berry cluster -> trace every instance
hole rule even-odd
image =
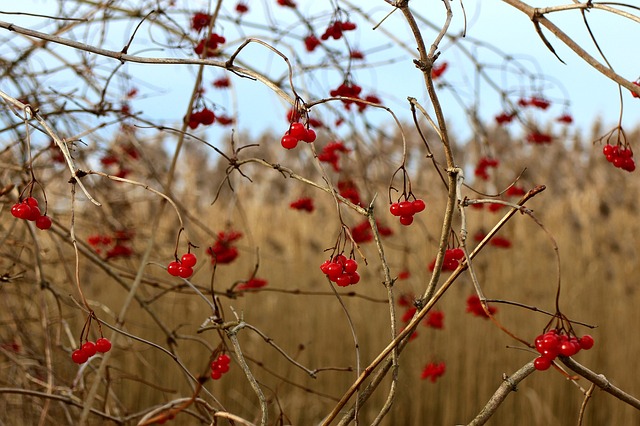
[[[343,97],[356,98],[360,99],[360,94],[362,91],[362,87],[354,83],[346,81],[341,84],[338,88],[330,91],[330,95],[333,97]],[[341,100],[344,104],[346,109],[350,109],[351,104],[355,101],[349,100]]]
[[[503,248],[509,248],[513,245],[512,244],[510,240],[504,237],[499,236],[495,236],[490,239],[489,244],[496,247]]]
[[[531,106],[539,109],[546,110],[550,106],[550,102],[542,97],[537,96],[533,96],[529,98],[522,98],[518,100],[518,105],[522,107],[526,107]]]
[[[337,183],[337,187],[340,195],[345,198],[352,202],[353,204],[357,205],[361,205],[361,199],[360,194],[356,185],[354,181],[350,180],[342,180]]]
[[[195,129],[201,124],[206,125],[210,125],[214,123],[215,119],[215,115],[213,111],[207,108],[204,108],[200,111],[195,111],[191,113],[188,124],[191,129]]]
[[[312,34],[305,37],[304,41],[305,47],[308,52],[313,52],[321,43],[321,41],[314,35]]]
[[[534,131],[530,133],[529,133],[526,138],[527,142],[540,145],[549,144],[553,141],[553,137],[549,134],[538,131]]]
[[[205,13],[199,12],[193,15],[191,19],[191,28],[196,31],[199,32],[210,24],[211,16]]]
[[[219,355],[218,358],[211,363],[211,372],[210,376],[213,380],[217,380],[221,378],[223,374],[229,371],[230,363],[231,359],[228,354],[224,354]]]
[[[448,62],[444,62],[439,65],[436,65],[432,68],[431,73],[431,78],[434,80],[438,79],[446,70],[448,67]]]
[[[234,288],[234,290],[239,291],[253,289],[258,289],[263,287],[267,285],[268,281],[264,279],[254,277],[243,283],[241,283]]]
[[[82,345],[80,349],[75,350],[72,354],[71,359],[77,364],[84,364],[87,360],[98,352],[102,353],[106,353],[111,349],[112,345],[110,341],[106,338],[102,337],[95,342],[88,341]]]
[[[50,228],[52,224],[51,219],[45,214],[43,215],[39,209],[38,202],[34,197],[28,197],[21,202],[14,204],[11,209],[11,214],[17,218],[30,221],[35,222],[36,227],[42,230],[46,230]]]
[[[516,115],[515,113],[509,113],[503,112],[496,116],[495,115],[495,120],[498,125],[501,125],[506,124],[512,122]]]
[[[222,36],[215,33],[211,33],[208,40],[203,38],[194,49],[194,50],[197,55],[202,56],[203,52],[205,53],[205,57],[212,57],[218,55],[218,46],[226,42],[226,38]]]
[[[374,240],[373,232],[369,223],[366,219],[360,223],[352,228],[351,231],[352,237],[355,242],[359,244],[369,242]],[[378,231],[381,237],[389,236],[393,234],[393,230],[390,228],[383,225],[376,221]]]
[[[305,127],[305,125],[299,122],[295,122],[290,125],[289,130],[285,133],[281,140],[281,144],[284,148],[289,149],[295,148],[300,140],[309,143],[313,143],[316,139],[316,134],[314,130],[310,128]]]
[[[463,249],[458,247],[459,248],[448,249],[445,251],[443,264],[442,271],[453,271],[458,268],[460,261],[465,257]],[[433,259],[429,265],[429,269],[432,273],[435,268],[436,259]]]
[[[278,5],[286,7],[295,8],[297,7],[297,4],[292,0],[277,0]]]
[[[633,158],[633,152],[630,147],[624,148],[619,147],[621,146],[607,144],[603,148],[603,152],[608,162],[612,163],[616,168],[620,168],[629,172],[633,172],[636,168],[634,159]]]
[[[497,168],[500,162],[496,159],[488,157],[481,157],[474,171],[474,175],[479,178],[483,180],[489,180],[489,176],[488,171],[489,168]]]
[[[212,82],[213,87],[220,89],[228,88],[231,86],[231,82],[229,78],[225,76],[224,76],[217,79]]]
[[[466,312],[471,313],[475,316],[482,317],[488,319],[489,317],[485,311],[479,298],[475,293],[467,298],[466,305],[467,303]],[[497,308],[493,306],[487,305],[488,310],[490,315],[494,315],[497,311]]]
[[[121,230],[115,232],[113,236],[97,234],[89,236],[87,240],[88,244],[92,246],[96,253],[100,254],[104,250],[106,250],[106,259],[111,259],[121,257],[130,257],[133,253],[133,249],[125,243],[131,240],[133,236],[133,231]]]
[[[356,259],[347,259],[344,255],[340,254],[329,260],[326,260],[320,267],[321,271],[333,282],[335,282],[338,286],[343,287],[358,283],[360,280],[360,276],[357,271],[358,265]]]
[[[431,362],[431,363],[427,364],[423,370],[421,374],[421,379],[429,379],[433,383],[446,372],[446,364],[443,362],[439,363],[435,363]]]
[[[339,159],[338,152],[347,153],[351,150],[345,146],[343,142],[337,141],[333,141],[324,146],[322,150],[318,155],[318,160],[321,162],[330,163],[335,171],[340,173],[341,169],[338,163]]]
[[[547,370],[551,365],[554,359],[559,355],[569,357],[574,355],[583,349],[587,350],[592,348],[594,344],[593,336],[585,335],[580,338],[563,334],[561,330],[552,329],[536,337],[535,342],[535,347],[540,355],[534,361],[534,365],[537,370]]]
[[[309,197],[303,197],[291,203],[290,202],[290,207],[293,209],[306,211],[310,213],[314,211],[314,208],[313,199]]]
[[[348,21],[340,22],[342,21],[335,21],[329,25],[321,37],[324,42],[330,38],[337,40],[343,37],[343,32],[355,30],[357,27],[355,23]]]
[[[197,262],[196,256],[192,253],[187,253],[182,256],[180,260],[170,262],[167,268],[168,273],[173,276],[177,276],[186,279],[192,276],[193,272],[193,268]]]
[[[218,232],[216,243],[205,251],[211,256],[211,264],[226,264],[230,263],[237,258],[239,253],[237,248],[231,244],[233,242],[242,237],[242,233],[235,231],[231,231],[227,232]]]
[[[415,199],[412,201],[407,200],[399,202],[395,202],[390,205],[390,211],[393,216],[399,217],[399,220],[402,225],[408,226],[412,224],[414,215],[425,210],[426,206],[425,202],[421,199]]]

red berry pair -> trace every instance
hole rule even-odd
[[[192,276],[193,272],[193,268],[197,262],[196,256],[192,253],[188,253],[183,255],[179,261],[174,261],[169,264],[167,268],[168,273],[173,276],[177,276],[186,279]]]
[[[211,366],[211,372],[210,376],[213,380],[217,380],[221,378],[223,374],[229,371],[231,358],[226,354],[221,354],[216,360],[212,361]]]
[[[458,268],[460,262],[465,256],[463,249],[458,247],[459,248],[447,249],[444,255],[444,260],[442,268],[443,271],[452,271]],[[432,273],[435,268],[435,264],[436,260],[435,259],[429,264],[429,269]]]
[[[426,209],[426,205],[424,201],[420,199],[416,199],[410,202],[411,201],[405,200],[406,201],[392,203],[390,206],[390,211],[392,215],[399,217],[400,223],[403,225],[408,226],[412,224],[414,214],[421,212]]]
[[[321,271],[333,282],[334,282],[341,287],[345,287],[353,284],[357,284],[360,280],[360,276],[357,271],[358,265],[356,259],[347,259],[344,255],[340,254],[329,260],[326,260],[320,267]]]
[[[542,371],[548,369],[551,365],[554,359],[559,355],[569,357],[574,355],[583,349],[588,350],[592,348],[594,344],[593,336],[585,335],[580,338],[563,334],[562,331],[552,329],[543,334],[536,337],[535,342],[536,351],[541,355],[534,360],[535,369]]]
[[[98,352],[102,353],[106,353],[111,349],[112,345],[110,341],[106,338],[102,337],[95,342],[88,341],[82,345],[80,349],[75,350],[72,354],[72,360],[77,364],[84,364],[87,360]]]
[[[629,172],[633,172],[636,168],[634,159],[633,158],[633,152],[629,146],[625,148],[617,145],[612,145],[608,144],[603,147],[603,153],[608,161],[613,164],[616,168],[620,168]]]
[[[314,211],[314,206],[313,199],[308,197],[303,197],[291,203],[290,202],[290,207],[293,209],[306,211],[310,213]]]
[[[200,111],[195,111],[191,113],[188,124],[191,129],[195,129],[201,124],[206,125],[210,125],[214,123],[215,119],[215,115],[213,111],[206,108],[204,108]]]
[[[51,219],[47,216],[42,214],[38,206],[38,202],[34,197],[29,197],[19,203],[15,203],[11,209],[11,214],[15,217],[21,219],[35,222],[36,227],[42,230],[46,230],[50,228],[52,224]]]
[[[316,134],[314,130],[309,128],[305,127],[305,125],[299,122],[295,122],[290,125],[290,128],[281,139],[281,145],[287,149],[291,149],[295,148],[300,140],[309,143],[316,141]]]

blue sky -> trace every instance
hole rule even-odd
[[[596,118],[601,117],[608,128],[616,123],[619,112],[619,99],[616,85],[588,66],[551,34],[546,35],[566,65],[559,62],[536,35],[533,25],[524,14],[499,1],[465,2],[468,39],[476,39],[495,46],[532,72],[546,75],[544,84],[535,87],[554,103],[546,117],[552,120],[567,110],[575,117],[575,128],[589,129]],[[379,66],[355,71],[353,75],[365,93],[375,93],[404,120],[410,120],[406,96],[416,97],[428,108],[428,102],[420,73],[413,66],[408,52],[388,49],[389,39],[354,13],[351,18],[359,24],[359,31],[348,34],[349,43],[367,52],[367,59]],[[196,67],[177,67],[128,64],[125,69],[137,78],[133,84],[140,87],[145,96],[133,102],[133,108],[151,118],[177,123],[184,114]],[[255,134],[272,128],[277,134],[286,125],[283,117],[288,107],[267,89],[258,83],[234,77],[235,94],[217,92],[208,85],[207,96],[222,111],[239,110],[239,127]],[[640,63],[636,41],[640,39],[638,25],[599,11],[590,11],[587,16],[601,47],[619,74],[635,79],[640,75]],[[470,104],[474,95],[473,63],[456,48],[444,41],[440,61],[446,61],[451,65],[443,80],[447,85],[456,89],[457,97]],[[564,29],[592,53],[598,55],[587,34],[580,14],[574,10],[550,15],[550,19]],[[503,83],[503,87],[522,88],[524,80],[505,72],[503,58],[484,48],[472,48],[479,60]],[[278,75],[285,70],[283,62],[259,46],[250,46],[239,57],[272,75]],[[443,105],[453,133],[462,138],[468,138],[472,131],[455,99],[444,89],[440,89]],[[320,72],[315,80],[296,79],[307,101],[321,95],[319,87],[334,88],[343,77],[334,71]],[[143,29],[129,52],[152,56],[187,56],[190,50],[148,50],[153,33]],[[478,93],[481,101],[478,105],[480,117],[489,121],[503,109],[498,94],[482,85]],[[25,1],[17,5],[14,1],[0,0],[0,10],[16,10],[55,13],[47,9],[53,2]],[[628,128],[637,126],[640,116],[640,100],[633,99],[623,88],[625,111],[623,125]],[[401,39],[409,40],[408,29],[400,13],[396,12],[383,24],[383,28]],[[432,2],[415,2],[416,12],[438,23],[444,17],[440,1]],[[244,18],[249,22],[261,23],[267,21],[262,12],[265,1],[247,1],[252,11]],[[128,25],[111,32],[108,40],[113,50],[119,50],[130,33]],[[40,27],[44,19],[0,14],[0,19],[35,28]],[[227,22],[221,26],[230,46],[225,52],[229,52],[242,41],[242,35],[235,32],[234,26]],[[274,6],[272,19],[277,19],[281,26],[296,21],[292,11]],[[318,8],[328,2],[298,0],[299,8],[307,16],[318,14]],[[379,21],[390,9],[380,0],[380,6],[367,10],[373,21]],[[462,30],[463,22],[459,3],[454,1],[454,19],[451,27],[454,32]],[[205,81],[209,82],[224,74],[220,69],[212,69],[205,72]],[[188,3],[192,11],[206,9],[207,2],[193,1]],[[373,120],[392,120],[385,112],[372,111]],[[329,122],[334,118],[322,105],[316,111]],[[321,60],[321,54],[314,53],[302,58],[313,63]],[[535,6],[567,3],[554,1],[530,1]],[[212,135],[224,137],[230,130],[226,128],[212,131]],[[331,17],[318,15],[320,31]],[[344,50],[344,43],[329,41],[331,47]],[[428,44],[435,33],[426,29],[424,34]],[[303,36],[306,30],[292,26],[292,30]],[[287,55],[288,44],[278,44]],[[571,104],[562,106],[567,99]]]

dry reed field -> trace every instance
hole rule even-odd
[[[191,241],[211,241],[210,230],[223,229],[230,216],[234,218],[233,228],[245,234],[238,244],[240,255],[233,264],[217,266],[213,284],[226,316],[234,312],[253,325],[304,367],[321,370],[314,379],[291,363],[255,332],[238,335],[248,364],[265,390],[275,424],[317,425],[356,377],[356,353],[353,337],[343,309],[318,267],[325,257],[323,251],[333,238],[323,224],[335,209],[329,197],[319,200],[313,213],[300,212],[265,197],[268,191],[276,199],[295,198],[296,192],[282,179],[278,184],[242,183],[235,188],[233,204],[219,203],[207,215],[196,218],[204,226]],[[525,173],[522,184],[544,183],[548,189],[529,205],[558,244],[562,270],[561,307],[571,319],[596,326],[590,333],[596,338],[596,348],[579,353],[577,360],[632,394],[640,392],[633,369],[639,348],[633,329],[639,323],[637,242],[638,182],[609,174],[606,165],[592,157],[578,164],[571,159],[590,146],[578,143],[570,147],[553,147],[556,153],[533,153],[532,164],[544,164],[543,156],[552,155],[557,164]],[[440,425],[467,424],[507,376],[536,355],[485,319],[465,312],[465,299],[474,292],[468,275],[463,275],[435,307],[444,313],[443,329],[421,326],[401,356],[396,402],[384,424]],[[133,306],[123,329],[128,335],[117,346],[110,361],[99,404],[119,415],[134,414],[137,407],[152,407],[193,393],[193,386],[170,354],[151,345],[158,345],[174,352],[192,375],[206,374],[211,350],[218,338],[216,331],[195,332],[211,313],[209,306],[189,288],[170,286],[159,259],[169,256],[176,219],[168,215],[157,230],[159,247],[169,248],[152,256],[140,293],[140,302]],[[69,361],[68,348],[73,347],[73,331],[82,327],[82,317],[70,314],[78,302],[72,288],[73,270],[60,266],[72,263],[73,249],[57,237],[66,229],[62,226],[50,237],[38,238],[45,285],[38,285],[29,249],[22,248],[13,223],[3,222],[4,232],[14,229],[3,246],[5,269],[23,273],[3,283],[1,330],[3,365],[2,388],[37,389],[54,372],[56,383],[69,388],[69,401],[81,401],[92,386],[98,359],[79,371]],[[525,216],[519,214],[499,234],[514,242],[510,248],[489,247],[474,260],[475,270],[488,299],[503,299],[553,312],[556,276],[553,245],[539,226]],[[583,379],[572,382],[554,369],[532,374],[509,396],[488,424],[551,425],[575,424],[588,384]],[[367,365],[389,341],[389,311],[374,244],[360,245],[370,264],[361,267],[362,282],[356,288],[339,291],[357,337],[361,365]],[[425,172],[413,184],[428,196],[429,208],[411,234],[392,224],[394,234],[386,238],[388,262],[394,275],[408,268],[412,276],[395,284],[396,294],[414,294],[428,278],[427,261],[434,256],[439,222],[438,189],[433,187],[434,172]],[[109,261],[109,272],[94,264],[81,267],[89,303],[105,323],[113,324],[127,293],[108,273],[133,278],[137,256]],[[258,402],[239,368],[234,368],[221,379],[203,384],[228,411],[254,421]],[[640,420],[637,410],[596,389],[586,408],[583,425],[634,424]],[[496,303],[498,320],[515,334],[531,341],[548,321],[548,316],[519,307]],[[35,395],[7,392],[2,399],[3,423],[35,424],[45,402]],[[149,196],[136,189],[115,195],[110,201],[116,220],[137,225],[151,220]],[[469,210],[468,232],[490,228],[502,213]],[[235,282],[251,275],[259,258],[258,275],[269,282],[263,289],[229,292]],[[363,425],[371,422],[387,396],[379,389],[358,414]],[[213,267],[205,260],[190,280],[207,295],[211,286]],[[446,373],[434,383],[419,378],[426,362],[446,362]],[[51,419],[73,418],[79,408],[52,400],[48,408]],[[81,239],[106,231],[99,218],[83,218]],[[198,185],[199,173],[184,172],[182,183],[198,189],[189,196],[204,197],[212,188]],[[195,408],[187,409],[176,421],[180,424],[200,424]],[[572,167],[580,179],[568,184],[553,174]],[[134,254],[151,231],[139,227],[133,240]],[[252,176],[266,183],[275,171],[255,170]],[[369,191],[384,191],[384,182],[370,181]],[[93,419],[92,424],[108,424],[106,419]],[[105,186],[101,195],[107,196],[113,188]],[[624,185],[625,192],[610,190]]]
[[[630,61],[638,37],[612,38],[603,28],[635,35],[639,8],[619,3],[547,1],[542,8],[517,0],[473,2],[244,0],[61,0],[24,2],[10,10],[0,3],[0,425],[146,426],[163,424],[217,426],[446,425],[590,426],[640,424],[640,386],[635,368],[638,359],[640,195],[634,152],[640,142],[640,127],[634,119],[640,99],[640,79]],[[606,115],[589,123],[584,111],[601,102]],[[523,40],[526,52],[511,52],[511,40]]]

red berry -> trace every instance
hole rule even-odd
[[[412,224],[413,220],[413,216],[411,215],[404,215],[400,217],[400,223],[403,225],[408,226]]]
[[[50,229],[52,225],[52,221],[51,220],[48,216],[44,215],[38,218],[35,223],[37,228],[44,230]]]
[[[303,139],[307,132],[305,127],[302,123],[296,122],[297,123],[292,123],[290,127],[289,134],[299,140]]]
[[[583,335],[579,340],[579,344],[582,349],[587,350],[591,349],[594,345],[594,340],[592,336],[588,335]]]
[[[229,364],[226,364],[218,363],[217,368],[216,370],[223,374],[229,371],[230,367]]]
[[[412,203],[408,201],[403,201],[399,203],[398,204],[399,208],[400,216],[409,216],[413,215],[414,211],[413,210]]]
[[[332,262],[329,260],[327,260],[321,264],[320,268],[322,272],[326,275],[328,275],[328,267]]]
[[[181,264],[184,266],[193,268],[192,267],[197,263],[197,259],[195,255],[192,253],[186,253],[188,254],[184,254],[181,258]]]
[[[315,141],[317,136],[315,131],[312,129],[306,129],[306,130],[305,134],[301,138],[304,142],[311,143]]]
[[[351,279],[349,274],[341,274],[334,280],[337,285],[341,287],[345,287],[351,284]]]
[[[358,266],[357,262],[353,259],[349,259],[345,261],[344,266],[344,271],[349,274],[356,272]]]
[[[173,261],[168,265],[167,269],[168,273],[173,276],[179,276],[179,270],[181,266],[177,261]]]
[[[92,342],[88,341],[82,345],[81,350],[88,356],[86,357],[90,357],[96,354],[97,350],[96,345]]]
[[[190,267],[182,265],[179,265],[178,272],[178,276],[182,278],[186,279],[192,276],[193,274],[193,269]]]
[[[24,218],[23,215],[27,215],[30,210],[27,206],[21,203],[16,203],[12,206],[11,211],[11,213],[14,217],[22,219]]]
[[[465,258],[464,250],[463,249],[458,247],[458,248],[451,249],[451,257],[459,261]]]
[[[226,354],[221,354],[218,358],[217,360],[220,364],[225,365],[229,365],[231,360],[230,356]]]
[[[349,274],[348,273],[350,282],[351,285],[356,284],[360,281],[360,275],[357,273],[359,272],[354,272]]]
[[[72,358],[73,362],[77,364],[81,364],[85,363],[88,359],[88,355],[81,349],[76,349],[72,354]]]
[[[38,200],[33,197],[28,197],[23,201],[31,207],[38,207]]]
[[[288,149],[292,149],[296,147],[298,142],[297,138],[291,135],[284,135],[281,140],[281,144],[284,148]]]
[[[95,342],[96,349],[98,352],[105,353],[109,351],[111,349],[112,345],[110,341],[106,338],[102,337]]]
[[[210,377],[214,380],[217,380],[221,378],[222,374],[222,372],[217,369],[212,369]]]
[[[543,371],[548,369],[551,365],[552,361],[548,359],[541,356],[541,357],[536,358],[534,361],[534,366],[536,370]]]
[[[210,110],[207,107],[200,112],[200,122],[205,125],[212,125],[215,120],[215,116],[214,112]]]
[[[390,213],[394,216],[401,216],[399,208],[399,203],[395,202],[397,203],[392,203],[390,206]]]
[[[346,256],[344,254],[340,254],[336,256],[335,256],[333,260],[336,263],[344,267],[345,263],[347,260]]]
[[[420,199],[416,199],[411,203],[412,205],[412,210],[414,214],[417,213],[421,212],[426,209],[426,205],[424,201]]]
[[[559,352],[559,347],[554,347],[556,348],[545,349],[541,352],[540,353],[541,356],[550,360],[553,360],[558,356]]]
[[[573,355],[577,352],[575,347],[573,343],[570,341],[565,341],[560,344],[559,349],[559,355],[566,356],[568,357]]]

